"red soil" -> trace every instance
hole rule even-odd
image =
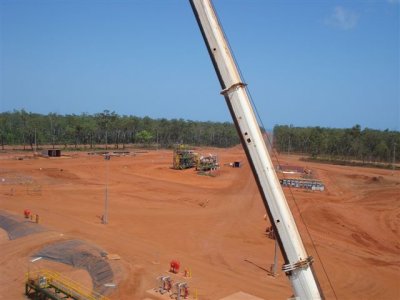
[[[155,277],[167,273],[171,259],[179,260],[182,269],[191,269],[192,277],[187,280],[192,291],[196,288],[200,299],[217,299],[241,291],[266,299],[285,299],[292,294],[288,280],[282,272],[276,277],[269,277],[265,271],[273,261],[274,242],[263,235],[268,224],[263,218],[265,211],[249,167],[241,147],[229,149],[200,149],[201,153],[217,153],[222,167],[216,177],[200,176],[193,170],[176,171],[170,168],[172,161],[172,151],[153,151],[132,156],[114,157],[109,161],[100,156],[89,156],[83,153],[61,158],[38,158],[15,160],[16,155],[2,154],[0,172],[0,209],[22,215],[25,208],[40,216],[41,224],[53,230],[10,241],[0,228],[0,299],[24,299],[24,273],[29,269],[47,268],[60,272],[88,286],[92,286],[87,272],[44,260],[29,264],[29,257],[46,244],[65,238],[78,238],[94,243],[110,253],[119,255],[122,259],[113,265],[118,288],[109,297],[113,299],[142,299],[148,296],[145,291],[155,287]],[[327,165],[299,161],[295,156],[283,156],[279,159],[286,163],[310,168],[326,185],[325,193],[284,189],[308,251],[315,259],[315,269],[327,299],[336,299],[323,271],[321,260],[338,299],[400,299],[400,231],[400,173],[387,170]],[[100,218],[103,212],[106,171],[108,167],[109,225],[102,225]],[[232,168],[223,164],[239,160],[245,162],[241,168]],[[307,226],[319,255],[312,246],[304,222]],[[292,194],[301,213],[297,209]]]

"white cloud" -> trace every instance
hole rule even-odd
[[[400,3],[400,0],[387,0],[387,2],[391,4],[395,4]]]
[[[335,7],[332,13],[329,17],[325,19],[325,25],[326,25],[344,30],[349,30],[355,27],[356,27],[357,23],[358,23],[359,17],[356,13],[341,6],[336,6],[338,7]]]

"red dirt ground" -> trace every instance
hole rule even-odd
[[[114,263],[115,277],[118,287],[109,295],[111,299],[142,299],[149,296],[145,291],[155,287],[155,277],[167,273],[171,259],[178,259],[183,267],[191,270],[192,278],[175,277],[189,282],[191,291],[197,290],[199,299],[219,299],[240,291],[265,299],[285,299],[292,294],[287,277],[281,273],[276,277],[268,276],[266,270],[273,261],[274,242],[263,235],[268,224],[263,218],[265,211],[244,153],[240,147],[229,149],[198,149],[202,153],[215,153],[219,156],[221,167],[216,177],[200,176],[193,169],[181,171],[171,170],[172,152],[163,150],[122,157],[113,157],[107,162],[100,156],[91,156],[81,153],[59,158],[36,158],[17,160],[17,154],[0,154],[0,209],[21,215],[26,208],[40,215],[41,224],[52,230],[10,241],[4,231],[0,229],[0,299],[24,299],[24,272],[44,267],[64,274],[90,287],[91,279],[86,271],[44,260],[28,264],[30,256],[46,244],[67,238],[83,239],[101,247],[110,254],[117,254],[122,258]],[[310,168],[327,186],[324,192],[284,189],[308,251],[315,259],[315,269],[327,299],[349,299],[400,299],[400,173],[387,170],[327,165],[301,162],[296,156],[280,156],[281,162]],[[103,213],[106,173],[108,167],[109,224],[102,225],[100,217]],[[244,162],[243,167],[235,169],[223,164],[237,160]],[[304,223],[312,236],[319,256],[313,248]],[[333,292],[323,271],[321,260],[334,290]],[[293,198],[292,193],[301,212],[303,224]]]

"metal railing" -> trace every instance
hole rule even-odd
[[[90,289],[75,281],[56,272],[48,270],[39,270],[32,272],[26,273],[27,281],[33,280],[38,287],[45,289],[53,288],[75,299],[80,300],[109,300],[108,298]]]

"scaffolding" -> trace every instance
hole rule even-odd
[[[55,300],[70,299],[77,300],[108,300],[108,298],[96,292],[91,290],[72,280],[56,272],[47,270],[38,270],[40,271],[30,272],[26,274],[25,295],[31,299],[49,300],[47,299]]]
[[[173,159],[173,169],[180,170],[196,167],[198,163],[198,154],[193,151],[195,150],[188,149],[188,147],[184,145],[179,145],[174,148]]]

